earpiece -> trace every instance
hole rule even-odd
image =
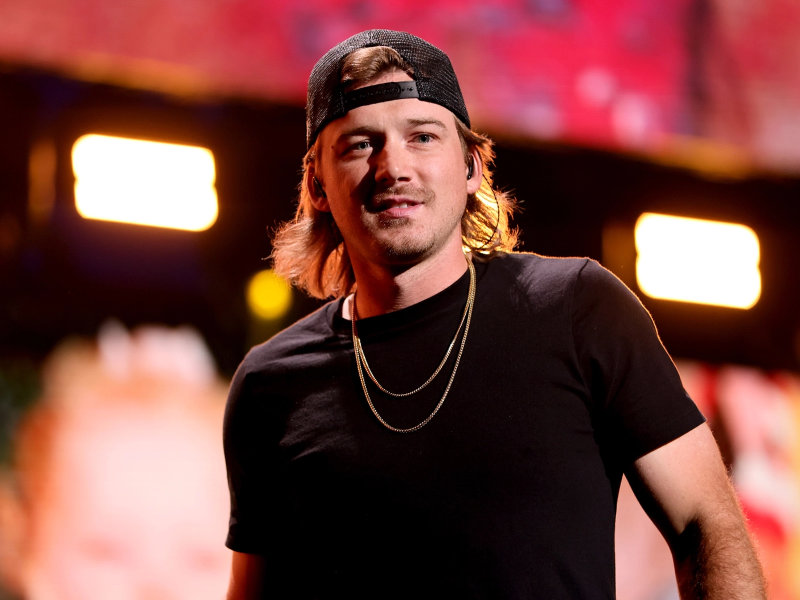
[[[470,161],[468,165],[467,178],[468,180],[472,178],[473,174],[474,164],[474,157],[470,157]]]
[[[326,195],[324,189],[318,179],[314,176],[312,179],[316,194],[322,197],[326,197]]]

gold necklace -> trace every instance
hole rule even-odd
[[[471,260],[467,259],[470,278],[468,297],[462,317],[453,339],[450,344],[443,358],[431,376],[422,384],[412,391],[399,393],[391,392],[379,383],[369,367],[360,339],[357,333],[357,316],[355,298],[354,294],[351,306],[351,313],[352,335],[357,371],[365,398],[373,414],[381,424],[391,431],[399,433],[408,433],[416,431],[425,426],[436,415],[446,399],[456,374],[463,352],[469,329],[474,304],[476,289],[476,278],[474,266]],[[398,428],[391,425],[381,416],[375,407],[369,394],[364,375],[364,370],[373,383],[383,392],[394,397],[405,397],[415,394],[429,385],[440,372],[446,363],[453,349],[461,331],[463,325],[464,331],[458,353],[447,385],[441,398],[431,414],[415,426],[407,428]]]

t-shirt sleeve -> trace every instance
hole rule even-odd
[[[573,292],[573,338],[582,375],[590,391],[594,410],[601,425],[601,442],[611,444],[623,462],[628,463],[677,438],[704,422],[704,418],[684,389],[675,366],[659,338],[653,319],[637,297],[614,275],[594,261],[587,261],[578,274]]]
[[[270,421],[265,413],[266,397],[258,382],[260,378],[254,372],[248,372],[246,360],[236,372],[230,387],[223,428],[223,442],[227,471],[230,496],[230,516],[226,545],[232,550],[249,553],[260,553],[264,552],[263,541],[267,535],[268,489],[266,478],[270,470],[266,440],[270,437],[267,425]]]

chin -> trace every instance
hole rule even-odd
[[[383,255],[394,262],[415,262],[424,258],[432,253],[435,246],[431,241],[414,239],[407,239],[403,240],[396,239],[384,241],[380,244]]]

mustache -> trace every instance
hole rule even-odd
[[[388,206],[399,200],[420,204],[430,201],[433,197],[433,193],[429,190],[423,187],[412,184],[406,184],[402,185],[394,185],[388,188],[383,189],[373,193],[369,196],[367,204],[368,208],[379,210]]]

